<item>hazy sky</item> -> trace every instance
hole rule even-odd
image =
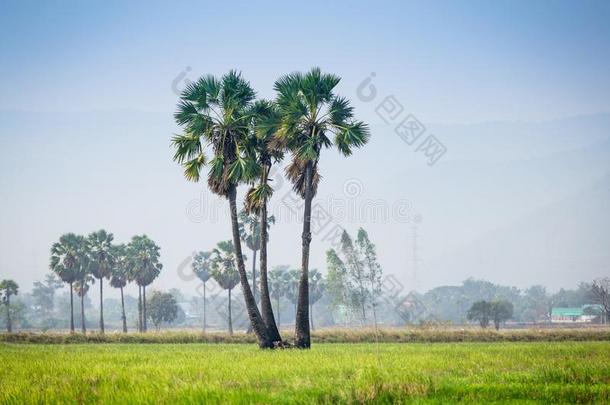
[[[397,275],[408,290],[459,282],[470,275],[523,286],[537,282],[558,288],[610,272],[608,211],[610,176],[610,2],[374,2],[368,3],[316,1],[287,4],[264,2],[128,2],[56,2],[2,1],[0,5],[0,250],[0,278],[13,277],[27,289],[48,271],[49,247],[64,231],[86,233],[104,227],[126,242],[133,234],[147,233],[161,245],[165,269],[155,288],[180,287],[192,293],[195,283],[180,280],[177,269],[192,251],[210,249],[218,240],[230,238],[225,203],[210,196],[203,185],[188,184],[172,161],[168,138],[179,130],[172,118],[178,92],[186,82],[206,73],[219,74],[238,68],[263,97],[273,98],[272,83],[282,74],[317,66],[343,77],[338,91],[352,100],[358,117],[372,124],[372,144],[347,160],[328,150],[322,157],[323,184],[318,200],[331,213],[332,223],[313,238],[312,264],[324,270],[325,234],[335,224],[354,232],[363,225],[377,244],[385,271]],[[289,187],[277,177],[273,208],[281,221],[271,230],[270,264],[299,264],[299,218],[287,218],[282,203],[290,199]],[[419,141],[409,146],[393,131],[397,123],[411,113],[427,128]],[[432,167],[417,144],[433,133],[447,151]],[[389,124],[380,115],[379,104],[389,95],[404,108]],[[369,101],[358,88],[369,77],[377,95]],[[413,232],[417,233],[417,265],[413,265]],[[569,239],[549,238],[566,232]]]

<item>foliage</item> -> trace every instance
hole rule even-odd
[[[318,171],[318,163],[322,149],[334,146],[345,156],[351,155],[354,149],[366,144],[370,136],[368,127],[365,123],[354,119],[353,110],[348,100],[336,94],[335,89],[341,79],[335,75],[322,73],[319,68],[314,68],[304,74],[296,72],[284,76],[277,80],[274,86],[277,96],[276,100],[280,120],[275,139],[279,149],[288,150],[292,156],[291,161],[286,170],[296,192],[305,198],[305,168],[308,162],[312,162],[313,174],[313,194],[315,194],[320,177]]]
[[[279,266],[275,266],[269,273],[269,281],[270,291],[271,297],[277,300],[285,296],[289,287],[290,283],[289,266],[285,265],[281,265]]]
[[[507,301],[501,300],[491,302],[490,313],[491,317],[493,320],[496,331],[499,329],[501,323],[512,318],[513,314],[513,304]]]
[[[342,234],[339,253],[333,249],[327,251],[328,281],[328,288],[331,299],[331,306],[336,309],[340,306],[350,308],[353,313],[358,313],[362,322],[366,322],[367,308],[372,308],[376,320],[376,305],[381,293],[381,279],[383,272],[378,262],[375,245],[369,239],[365,229],[359,228],[355,244],[351,236],[344,230]]]
[[[141,286],[146,286],[152,283],[158,276],[163,267],[160,261],[160,247],[155,244],[155,242],[145,235],[139,235],[133,237],[127,248],[129,259],[129,279],[134,281]]]
[[[63,285],[62,281],[56,277],[54,273],[46,274],[44,281],[35,281],[30,295],[31,299],[29,315],[32,324],[44,330],[58,326],[55,316],[55,296],[56,290],[60,289]]]
[[[481,327],[486,328],[489,324],[492,320],[497,331],[501,323],[513,317],[513,304],[505,300],[495,300],[490,302],[482,300],[474,303],[472,305],[468,311],[467,315],[467,319],[470,320],[478,321]]]
[[[599,305],[602,307],[605,317],[606,323],[610,318],[610,278],[603,278],[595,280],[590,287],[590,291],[589,295],[594,303]]]
[[[235,250],[232,241],[223,241],[218,243],[212,254],[211,264],[212,276],[217,283],[224,289],[229,290],[233,289],[239,282],[239,274],[235,265]]]
[[[110,275],[110,283],[113,288],[124,288],[127,284],[130,274],[130,259],[128,247],[125,244],[113,245],[113,266]]]
[[[491,304],[484,300],[474,302],[468,311],[467,315],[467,319],[471,321],[478,321],[481,327],[485,328],[489,325],[491,313]]]
[[[81,278],[86,269],[87,264],[85,251],[86,246],[85,237],[72,233],[68,233],[61,236],[58,241],[52,245],[51,250],[50,269],[64,282],[69,284],[74,282]]]
[[[184,133],[173,138],[172,143],[175,150],[174,160],[183,166],[185,179],[193,181],[199,181],[203,167],[209,165],[208,185],[211,191],[222,196],[227,196],[230,189],[241,182],[256,178],[258,167],[256,163],[242,146],[249,133],[251,120],[253,117],[252,104],[255,98],[255,93],[248,82],[236,71],[231,71],[219,79],[210,75],[202,77],[193,83],[189,83],[181,95],[178,110],[174,115],[176,123],[184,128]],[[213,158],[209,161],[204,154],[207,147],[212,150]]]
[[[179,307],[178,306],[175,297],[170,293],[165,293],[154,290],[149,299],[148,308],[148,315],[158,331],[162,323],[172,323],[177,319]]]
[[[111,276],[111,271],[115,263],[114,251],[112,243],[114,238],[112,233],[108,233],[104,229],[91,233],[87,238],[87,251],[91,262],[90,265],[90,273],[97,279],[107,278]]]
[[[232,241],[224,241],[218,243],[212,254],[211,268],[212,270],[211,275],[220,287],[228,291],[228,309],[227,318],[229,333],[233,334],[232,307],[231,291],[240,281],[239,273],[236,267],[236,253]]]
[[[309,272],[309,285],[310,289],[309,294],[309,302],[310,306],[313,305],[321,299],[324,293],[326,286],[326,282],[323,276],[323,274],[316,269],[311,269]]]
[[[191,265],[194,273],[204,284],[210,279],[211,275],[211,260],[212,252],[206,252],[200,251],[195,254]]]
[[[8,304],[11,296],[17,295],[19,288],[17,283],[13,280],[5,279],[0,282],[0,298],[3,304]]]

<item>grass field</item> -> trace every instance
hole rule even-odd
[[[182,403],[248,403],[377,402],[384,403],[407,402],[443,402],[463,400],[482,402],[514,400],[564,402],[610,402],[610,342],[578,342],[530,343],[511,343],[359,344],[318,344],[310,351],[287,350],[261,351],[253,345],[231,344],[160,344],[48,345],[0,343],[0,403],[96,402],[131,403],[177,402]]]
[[[477,328],[417,327],[399,327],[395,328],[381,328],[377,330],[370,328],[349,329],[345,328],[328,328],[317,330],[312,334],[312,340],[317,343],[434,343],[443,342],[447,343],[458,342],[530,342],[593,341],[610,341],[610,328],[598,328],[504,329],[497,331],[492,328],[485,329]],[[114,332],[103,334],[89,332],[86,336],[80,333],[41,332],[0,333],[0,342],[19,343],[61,344],[76,343],[252,343],[256,343],[255,334],[237,333],[232,335],[222,332],[203,333],[192,330],[190,331],[169,331],[127,334]],[[290,342],[294,341],[293,331],[284,330],[281,335]]]

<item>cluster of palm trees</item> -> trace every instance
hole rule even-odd
[[[269,273],[269,284],[271,297],[276,301],[277,325],[281,327],[280,298],[285,298],[295,306],[295,314],[298,301],[298,290],[300,278],[300,270],[292,269],[285,265],[281,265],[273,268]],[[322,273],[315,269],[309,269],[309,311],[310,325],[312,330],[314,329],[313,314],[314,304],[320,300],[325,292],[326,288],[327,282]]]
[[[311,240],[311,215],[312,203],[320,178],[318,163],[323,149],[335,146],[343,156],[350,156],[354,149],[363,146],[369,139],[368,125],[354,119],[353,110],[348,100],[335,94],[335,89],[341,79],[336,75],[322,73],[317,67],[304,74],[296,72],[283,76],[275,82],[276,100],[257,100],[255,91],[239,73],[231,71],[220,78],[208,75],[188,84],[180,97],[175,119],[184,132],[173,137],[174,159],[183,166],[186,180],[200,181],[204,168],[208,168],[207,183],[212,192],[227,199],[229,203],[232,237],[238,274],[251,325],[261,348],[272,348],[283,342],[275,322],[267,282],[267,259],[268,223],[267,204],[273,193],[269,178],[270,169],[288,154],[290,161],[285,171],[295,190],[304,200],[301,270],[299,283],[295,335],[297,348],[309,348],[311,344],[309,314],[309,252]],[[247,212],[256,214],[260,220],[260,266],[261,286],[260,311],[247,277],[242,253],[237,205],[237,187],[242,184],[248,185],[244,207]]]
[[[61,236],[58,241],[51,246],[50,268],[61,280],[70,286],[70,330],[74,333],[74,315],[73,292],[77,294],[80,299],[81,311],[81,331],[86,334],[86,327],[84,307],[84,298],[92,284],[97,280],[99,284],[100,300],[100,313],[99,326],[100,332],[104,334],[103,295],[103,280],[108,279],[112,287],[120,289],[122,310],[123,332],[127,332],[127,322],[125,312],[123,289],[130,282],[135,282],[138,286],[139,291],[138,320],[138,331],[143,332],[147,331],[146,298],[146,286],[150,285],[159,274],[162,268],[160,261],[160,248],[146,235],[134,236],[128,244],[114,244],[114,235],[104,230],[99,230],[86,236],[68,233]]]
[[[228,291],[227,322],[229,333],[233,335],[232,308],[232,291],[239,283],[239,273],[236,267],[235,249],[231,240],[218,242],[215,248],[210,251],[201,251],[195,254],[194,259],[191,265],[194,273],[203,283],[203,329],[205,333],[207,326],[207,312],[206,285],[211,278],[223,289]],[[285,298],[295,305],[295,313],[298,296],[298,288],[300,277],[300,271],[296,269],[290,269],[289,266],[282,265],[274,267],[269,273],[268,278],[269,296],[276,302],[275,319],[278,329],[281,323],[280,308],[280,299]],[[313,330],[313,306],[324,294],[326,286],[326,281],[322,274],[316,269],[310,269],[309,274],[309,306],[311,327]],[[244,230],[242,237],[256,254],[256,245],[247,242],[252,235]],[[256,267],[254,262],[250,275],[254,292],[256,285]],[[261,279],[261,285],[268,282]],[[247,259],[244,255],[243,260]]]

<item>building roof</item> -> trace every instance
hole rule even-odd
[[[575,317],[584,315],[583,310],[584,309],[577,307],[559,307],[555,308],[552,308],[551,315],[554,316],[562,316],[564,317],[575,316]]]

